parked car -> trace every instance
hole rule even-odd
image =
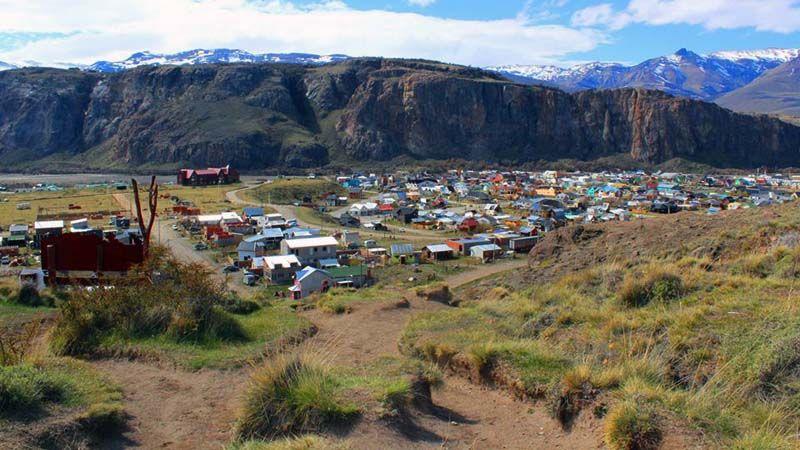
[[[10,257],[8,256],[2,256],[4,257],[0,258],[0,264],[5,265],[9,265],[11,261]]]
[[[177,224],[173,224],[172,227],[172,229],[176,231],[178,230],[178,226]]]
[[[207,245],[204,243],[198,243],[194,245],[194,249],[197,251],[209,250],[208,249],[208,245]]]

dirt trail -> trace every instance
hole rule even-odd
[[[601,448],[601,423],[588,414],[583,414],[569,434],[563,431],[559,424],[550,418],[541,406],[514,400],[508,393],[473,384],[455,376],[447,377],[442,388],[433,392],[435,411],[416,415],[410,428],[401,432],[380,421],[362,420],[344,440],[355,449],[394,448],[510,449],[544,448],[584,449]],[[399,293],[389,292],[385,301],[354,304],[352,313],[343,315],[331,315],[315,309],[305,314],[319,327],[319,333],[305,344],[309,349],[320,352],[336,366],[355,367],[368,363],[386,355],[399,356],[398,342],[406,324],[413,314],[447,308],[443,305],[412,298],[410,308],[392,308],[401,297]]]
[[[208,370],[189,372],[158,367],[150,364],[124,360],[104,360],[96,362],[94,366],[117,382],[123,388],[125,409],[130,414],[129,429],[124,435],[125,447],[152,449],[215,449],[222,448],[230,443],[239,394],[246,385],[247,371],[243,369],[231,371]]]

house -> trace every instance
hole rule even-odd
[[[285,230],[283,232],[284,239],[298,239],[314,237],[319,237],[321,233],[321,229],[311,228],[293,227]]]
[[[262,237],[262,241],[267,243],[269,248],[279,248],[280,242],[284,239],[284,235],[282,230],[278,228],[264,228],[259,235]]]
[[[470,247],[470,256],[476,258],[480,259],[484,263],[492,261],[498,258],[502,253],[502,248],[495,244],[484,244]]]
[[[361,244],[361,240],[359,232],[355,231],[343,231],[341,234],[340,242],[342,246],[347,248],[352,247],[357,247]]]
[[[85,218],[81,219],[74,220],[70,222],[70,232],[74,233],[79,232],[85,232],[90,230],[89,221]]]
[[[252,225],[247,222],[237,222],[235,223],[229,223],[225,225],[224,229],[230,233],[236,233],[246,235],[252,234],[254,230]]]
[[[51,237],[61,235],[63,232],[64,224],[64,220],[54,220],[50,221],[35,221],[34,226],[35,233],[34,240],[34,246],[39,247],[43,239],[47,237]]]
[[[257,224],[258,219],[264,216],[264,209],[260,207],[245,207],[243,210],[243,218],[253,224]]]
[[[292,299],[299,300],[305,298],[316,292],[326,292],[333,287],[335,282],[333,278],[327,271],[310,267],[306,267],[296,273],[294,283],[289,289]]]
[[[409,256],[414,254],[414,248],[412,244],[406,244],[403,243],[399,244],[392,244],[390,247],[390,254],[392,257],[399,258],[402,256]]]
[[[345,287],[360,288],[366,286],[371,281],[371,270],[362,264],[354,266],[344,266],[327,269],[326,271],[333,279],[336,287]]]
[[[285,218],[280,214],[267,214],[257,219],[258,225],[262,228],[275,228],[284,229],[288,227],[288,224]]]
[[[275,256],[266,256],[253,261],[260,261],[264,276],[271,284],[282,284],[291,283],[296,273],[302,269],[302,265],[295,255],[279,255]]]
[[[462,255],[466,256],[470,255],[470,249],[475,246],[491,244],[492,242],[485,238],[465,238],[463,239],[452,239],[447,241],[446,244],[454,251]]]
[[[233,224],[240,223],[244,222],[242,218],[238,214],[234,212],[222,212],[220,216],[221,216],[221,220],[223,224]]]
[[[261,235],[255,235],[242,240],[237,247],[238,261],[251,261],[258,257],[264,256],[267,249],[270,245],[268,242],[268,237]]]
[[[377,203],[373,202],[368,202],[364,203],[356,203],[352,205],[349,209],[349,214],[355,216],[367,216],[376,215],[379,211],[379,207]]]
[[[14,224],[10,225],[9,230],[11,236],[23,236],[27,237],[28,231],[28,225],[26,224]]]
[[[222,221],[222,214],[212,214],[210,215],[199,215],[196,220],[200,226],[219,226]]]
[[[511,239],[509,242],[509,249],[517,253],[528,253],[536,244],[540,238],[539,236],[528,236]]]
[[[454,255],[453,249],[449,246],[445,244],[435,244],[426,246],[423,250],[423,255],[424,259],[431,261],[440,261],[445,260],[452,259]]]
[[[178,185],[189,186],[194,186],[211,185],[235,183],[240,181],[240,176],[237,170],[233,169],[229,165],[221,168],[193,169],[180,169],[177,178]]]
[[[356,228],[361,226],[361,222],[358,218],[346,213],[339,217],[339,222],[341,226],[346,227]]]
[[[335,238],[328,236],[324,237],[311,237],[299,239],[286,239],[281,242],[281,253],[285,255],[295,255],[303,265],[312,266],[318,266],[320,261],[326,259],[336,258],[337,242]]]

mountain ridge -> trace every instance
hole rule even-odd
[[[643,89],[593,90],[570,94],[557,89],[513,83],[497,74],[472,68],[428,61],[361,58],[318,66],[268,63],[171,66],[145,66],[115,73],[34,68],[0,72],[0,156],[8,167],[38,167],[43,162],[91,169],[233,164],[244,169],[321,167],[336,161],[386,161],[404,157],[421,160],[466,159],[491,162],[553,161],[563,159],[587,160],[624,155],[643,164],[654,164],[678,158],[720,167],[800,166],[800,128],[772,118],[737,114],[716,105]]]
[[[487,69],[512,77],[516,80],[533,84],[541,83],[573,92],[586,89],[608,89],[628,87],[638,87],[661,90],[669,93],[707,101],[712,101],[726,94],[749,84],[764,73],[800,56],[800,49],[767,49],[751,51],[726,51],[701,55],[685,49],[681,49],[671,55],[652,58],[635,65],[595,62],[577,65],[569,68],[562,68],[554,66],[524,66],[520,65],[491,67]]]

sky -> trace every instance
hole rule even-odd
[[[0,0],[0,61],[22,64],[31,61],[46,64],[67,63],[88,64],[101,60],[119,61],[138,51],[169,53],[198,48],[237,48],[255,53],[274,52],[339,53],[355,56],[416,57],[482,67],[513,64],[550,64],[565,66],[588,61],[634,63],[687,48],[701,54],[724,50],[800,47],[800,0],[77,0]]]

